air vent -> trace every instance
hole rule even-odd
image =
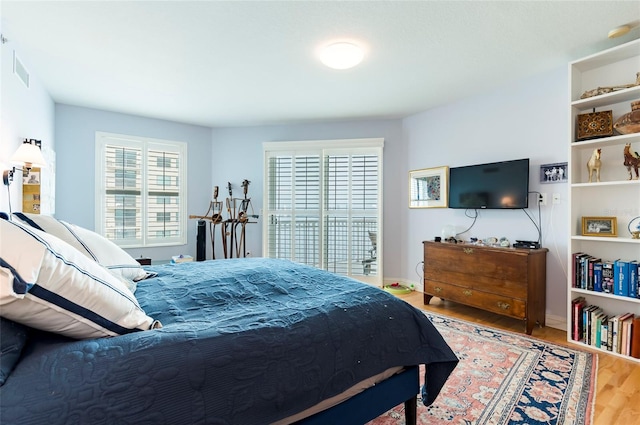
[[[30,77],[28,72],[22,63],[19,59],[14,50],[13,60],[14,58],[13,65],[13,71],[16,76],[20,79],[27,88],[29,88],[29,77]]]

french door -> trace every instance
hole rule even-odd
[[[382,139],[345,140],[302,142],[270,142],[264,144],[265,162],[264,216],[265,218],[263,255],[273,258],[284,258],[352,277],[382,286],[382,250],[377,248],[381,246],[382,232]]]

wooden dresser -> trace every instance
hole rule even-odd
[[[546,259],[547,249],[519,249],[424,241],[424,303],[428,304],[433,296],[486,310],[492,312],[516,318],[524,319],[526,334],[531,334],[534,324],[545,325],[546,296]]]

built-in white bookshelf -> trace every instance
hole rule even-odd
[[[640,99],[640,85],[584,99],[579,98],[586,90],[635,83],[636,73],[640,72],[640,39],[638,39],[576,61],[569,64],[569,83],[570,89],[569,112],[569,149],[568,172],[569,224],[570,234],[568,242],[568,279],[567,338],[569,342],[583,344],[572,339],[572,300],[578,297],[584,297],[588,305],[597,305],[608,315],[617,315],[629,312],[640,317],[640,299],[581,289],[573,287],[573,276],[572,271],[573,253],[581,252],[610,261],[618,259],[640,260],[640,240],[632,239],[628,227],[629,221],[640,214],[640,180],[628,180],[628,173],[623,164],[623,151],[625,144],[630,143],[633,150],[640,151],[640,133],[614,136],[576,142],[577,116],[588,112],[611,110],[614,121],[631,110],[630,103]],[[582,236],[582,219],[584,217],[615,217],[617,222],[617,237]],[[587,163],[594,149],[601,149],[601,181],[589,183]],[[640,360],[603,349],[605,352],[639,362]]]

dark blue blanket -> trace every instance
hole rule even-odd
[[[3,424],[126,424],[264,424],[289,416],[343,391],[360,381],[394,366],[427,364],[427,403],[433,401],[458,360],[423,313],[383,291],[350,279],[288,261],[254,258],[171,264],[149,267],[159,276],[139,283],[136,295],[147,314],[163,323],[163,329],[142,332],[111,338],[76,341],[41,332],[35,332],[20,362],[0,391],[0,419]]]

